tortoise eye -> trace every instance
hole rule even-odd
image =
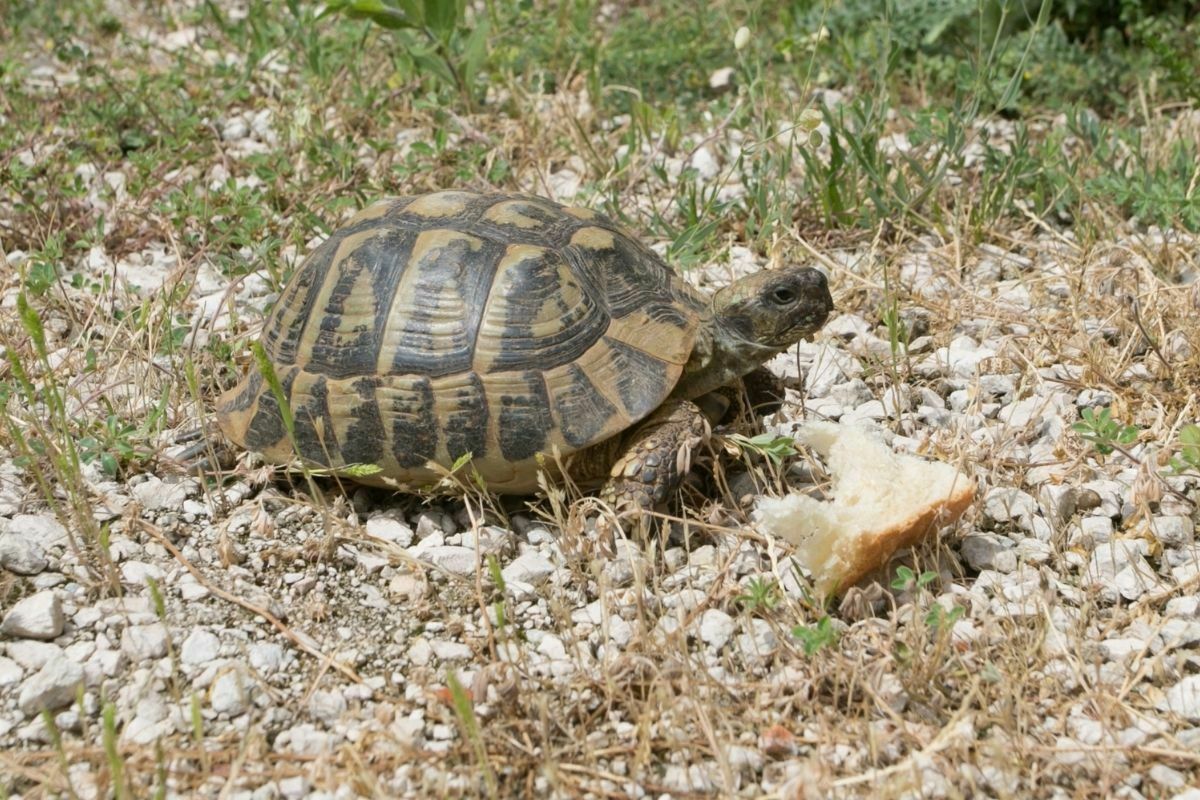
[[[769,295],[773,303],[780,305],[790,305],[796,301],[796,293],[791,289],[784,287],[778,287]]]

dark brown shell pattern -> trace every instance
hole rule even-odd
[[[429,461],[448,467],[467,454],[490,488],[506,493],[535,490],[539,453],[567,455],[616,435],[657,408],[673,389],[707,314],[707,301],[683,281],[657,255],[599,214],[533,197],[463,192],[443,192],[385,200],[363,210],[318,247],[295,273],[265,323],[261,341],[294,414],[294,451],[274,395],[256,368],[217,401],[218,421],[231,441],[285,464],[297,453],[312,465],[335,468],[356,464],[377,464],[379,471],[365,482],[424,485],[439,478]]]

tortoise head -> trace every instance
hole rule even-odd
[[[711,301],[715,319],[723,329],[742,341],[771,349],[782,350],[818,330],[834,307],[825,275],[814,268],[793,266],[780,269],[761,271],[741,279],[716,293]]]

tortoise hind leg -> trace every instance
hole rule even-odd
[[[610,476],[600,496],[620,513],[636,509],[649,510],[666,501],[677,487],[690,468],[693,451],[709,438],[710,432],[708,420],[695,403],[685,400],[669,400],[649,417],[622,438],[620,449],[610,471]]]

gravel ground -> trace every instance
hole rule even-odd
[[[804,418],[877,425],[892,447],[950,461],[978,482],[978,502],[965,518],[901,559],[920,579],[894,585],[894,568],[824,609],[788,561],[788,548],[748,525],[753,496],[800,484],[812,471],[802,457],[785,470],[720,445],[685,493],[682,518],[646,541],[581,536],[566,499],[494,507],[481,497],[420,499],[322,482],[323,499],[249,457],[219,486],[163,467],[114,481],[94,462],[82,468],[89,505],[104,528],[119,591],[98,592],[64,519],[48,510],[31,475],[8,456],[0,468],[0,564],[14,587],[0,623],[0,741],[10,797],[56,785],[60,751],[73,793],[84,798],[107,795],[115,762],[102,751],[103,708],[111,706],[117,761],[147,777],[161,764],[171,793],[237,798],[467,795],[491,791],[557,797],[831,796],[1200,798],[1200,684],[1200,552],[1195,520],[1200,474],[1165,469],[1179,427],[1197,417],[1186,369],[1195,369],[1198,243],[1194,236],[1127,225],[1098,247],[1080,248],[1069,231],[1032,226],[1007,246],[919,239],[898,248],[829,249],[814,259],[830,273],[840,311],[819,334],[770,365],[791,380],[788,405],[765,428],[785,434]],[[274,298],[266,269],[232,286],[212,265],[199,264],[181,308],[196,322],[199,340],[245,334]],[[98,246],[76,257],[70,274],[116,281],[118,305],[131,311],[178,280],[181,260],[167,240],[115,257]],[[278,119],[266,108],[216,118],[225,160],[193,178],[200,191],[222,191],[242,160],[277,144]],[[1105,408],[1139,428],[1137,440],[1103,456],[1071,430],[1085,409]],[[664,167],[669,177],[689,165],[708,182],[740,151],[737,131],[729,131]],[[128,199],[119,163],[81,173],[93,209],[117,219]],[[709,288],[766,263],[736,245],[688,275]],[[896,354],[878,315],[887,272],[910,337]],[[578,191],[583,165],[565,162],[549,179],[560,200]],[[75,333],[47,324],[48,348],[68,364]],[[12,316],[18,292],[10,283],[0,306]],[[14,270],[25,254],[6,252]]]

